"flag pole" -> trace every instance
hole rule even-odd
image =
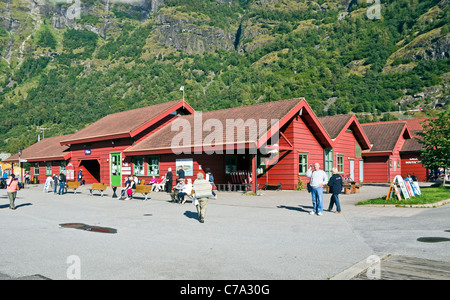
[[[181,86],[180,88],[180,92],[181,90],[183,94],[182,102],[183,101],[182,107],[184,108],[185,107],[184,102],[185,102],[184,95],[184,86]]]

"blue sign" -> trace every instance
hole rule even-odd
[[[91,155],[91,149],[85,149],[85,155]]]

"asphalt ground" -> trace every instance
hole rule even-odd
[[[309,215],[312,208],[310,196],[306,191],[265,191],[262,196],[245,196],[239,193],[219,192],[216,200],[209,200],[204,224],[198,222],[196,209],[190,201],[182,205],[169,202],[170,198],[167,193],[153,193],[147,202],[139,195],[134,200],[122,201],[112,198],[112,190],[108,189],[104,197],[97,194],[91,196],[84,186],[75,194],[71,191],[63,196],[42,192],[42,185],[31,185],[18,192],[15,210],[10,210],[6,190],[0,190],[0,279],[82,279],[86,280],[107,279],[146,279],[189,280],[205,279],[248,280],[349,279],[356,274],[347,271],[362,263],[374,256],[382,258],[388,255],[397,255],[450,262],[449,242],[426,243],[416,240],[425,237],[450,238],[450,205],[433,208],[401,208],[354,206],[357,201],[385,195],[389,187],[364,185],[359,194],[340,195],[342,214],[326,212],[321,216]],[[79,223],[116,229],[117,233],[105,233],[60,227],[64,223]],[[331,194],[324,194],[324,208],[328,207]]]

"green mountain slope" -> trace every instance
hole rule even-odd
[[[186,99],[194,108],[203,111],[304,96],[318,115],[360,112],[362,121],[372,120],[370,113],[377,119],[380,113],[401,109],[432,108],[446,105],[449,98],[449,6],[446,0],[381,0],[381,6],[354,0],[316,1],[296,0],[140,0],[136,1],[92,0],[69,1],[49,0],[7,0],[0,3],[0,105],[3,115],[0,121],[0,151],[14,152],[35,142],[42,127],[48,128],[44,135],[49,136],[71,133],[110,113],[181,98],[180,86],[185,86]]]

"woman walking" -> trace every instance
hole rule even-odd
[[[7,182],[7,191],[8,197],[10,201],[10,205],[9,208],[13,210],[15,210],[15,203],[14,203],[16,198],[17,192],[19,189],[18,181],[15,179],[15,175],[13,174],[11,174],[11,176],[9,180]]]
[[[330,193],[332,193],[329,206],[328,211],[332,211],[334,203],[336,204],[337,212],[338,213],[342,212],[341,211],[339,199],[339,194],[341,193],[343,184],[342,179],[342,178],[338,173],[337,175],[338,171],[337,168],[333,168],[332,171],[333,174],[328,183]]]

